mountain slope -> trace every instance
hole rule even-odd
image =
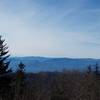
[[[21,60],[26,66],[25,70],[28,72],[33,72],[48,71],[62,71],[64,69],[70,70],[74,70],[79,69],[77,70],[82,70],[86,69],[88,65],[92,65],[93,67],[96,63],[100,64],[100,59],[89,59],[91,58],[87,59],[88,58],[84,59],[80,59],[64,58],[53,58],[37,57],[11,57],[10,60],[11,61],[10,66],[11,66],[13,70],[15,70],[20,62]]]

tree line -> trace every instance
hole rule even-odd
[[[92,69],[91,65],[90,64],[87,68],[87,71],[81,71],[75,70],[71,71],[65,70],[61,72],[49,72],[31,73],[25,73],[24,67],[26,66],[21,62],[18,64],[18,68],[14,73],[12,70],[9,65],[10,63],[10,61],[8,59],[10,55],[9,56],[9,52],[7,44],[5,43],[5,39],[4,41],[0,35],[0,100],[100,100],[100,78],[99,65],[97,64],[95,65],[95,69]]]

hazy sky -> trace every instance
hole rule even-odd
[[[0,32],[6,40],[9,46],[11,55],[16,56],[42,56],[61,57],[86,57],[91,58],[89,57],[96,58],[100,58],[100,0],[0,0]]]

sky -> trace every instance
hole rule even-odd
[[[10,54],[13,56],[38,56],[55,57],[86,58],[100,58],[100,0],[0,0],[0,33],[6,41],[9,47]]]

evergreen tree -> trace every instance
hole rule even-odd
[[[7,43],[6,45],[5,40],[2,39],[2,36],[0,36],[0,97],[4,100],[5,96],[6,98],[8,93],[9,94],[8,92],[11,90],[8,90],[12,87],[10,87],[11,81],[11,76],[10,78],[11,70],[9,67],[9,65],[10,63],[7,58],[11,55],[7,54],[9,53]]]
[[[90,64],[87,68],[88,68],[87,72],[88,74],[92,73],[92,69]]]
[[[98,75],[99,75],[99,67],[98,63],[96,63],[95,68],[95,74]]]
[[[17,99],[22,98],[22,95],[24,91],[25,87],[25,69],[24,71],[25,66],[21,61],[19,65],[18,64],[18,69],[16,73],[15,86],[15,96],[16,100],[19,100]]]

